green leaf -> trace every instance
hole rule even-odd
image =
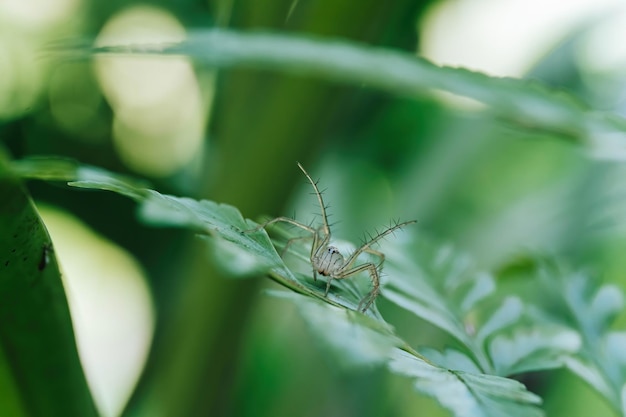
[[[256,227],[256,223],[244,220],[239,211],[234,207],[205,200],[200,201],[187,198],[164,195],[147,188],[145,182],[108,172],[99,168],[79,164],[66,159],[37,157],[12,162],[12,172],[25,178],[64,181],[73,187],[86,189],[111,191],[129,197],[139,203],[139,217],[147,223],[160,226],[181,227],[196,231],[199,235],[210,235],[215,238],[212,243],[221,254],[215,258],[236,276],[247,276],[276,269],[280,276],[296,281],[290,271],[285,266],[265,232],[245,233]]]
[[[447,348],[442,351],[440,351],[427,347],[421,347],[417,350],[432,362],[440,367],[452,370],[461,371],[472,373],[481,373],[481,371],[474,361],[466,354],[456,349],[451,348]]]
[[[449,410],[457,417],[542,416],[542,411],[537,407],[541,402],[540,398],[526,390],[523,384],[509,379],[477,373],[470,373],[452,370],[436,366],[411,350],[404,342],[394,335],[391,328],[386,324],[356,312],[335,307],[296,294],[273,291],[273,295],[293,302],[316,339],[339,364],[349,368],[378,366],[385,365],[392,373],[411,378],[416,390],[436,398],[442,406]]]
[[[576,326],[583,334],[590,344],[597,344],[619,312],[623,309],[624,301],[621,291],[613,285],[601,285],[596,281],[592,280],[585,272],[553,271],[543,270],[542,281],[551,292],[553,296],[557,297],[564,312],[569,318],[571,325]],[[553,279],[556,274],[558,279]]]
[[[117,174],[112,174],[104,170],[90,166],[79,166],[76,171],[74,180],[68,182],[69,185],[80,188],[105,190],[112,191],[131,198],[135,200],[140,200],[146,197],[145,183]]]
[[[531,327],[517,327],[511,332],[496,335],[489,345],[489,354],[493,361],[498,375],[514,375],[534,371],[563,367],[568,356],[577,353],[581,346],[581,339],[578,333],[559,326],[544,325]]]
[[[13,375],[8,359],[2,350],[0,348],[0,415],[4,416],[21,417],[28,417],[28,412],[19,392],[19,387]]]
[[[7,360],[8,366],[22,401],[30,416],[98,416],[97,412],[89,391],[79,360],[69,311],[53,247],[47,232],[33,204],[17,179],[8,174],[5,163],[0,154],[0,237],[0,329],[0,348]]]
[[[184,227],[195,231],[202,235],[210,235],[217,238],[214,243],[220,255],[216,257],[224,268],[241,276],[248,276],[254,273],[260,273],[274,270],[277,274],[293,281],[295,278],[279,256],[265,231],[250,232],[258,225],[254,222],[246,221],[235,207],[206,200],[197,201],[193,199],[164,195],[148,189],[140,205],[140,218],[152,225]],[[222,258],[223,253],[227,255],[228,259]]]
[[[391,278],[384,287],[383,295],[399,307],[436,326],[461,342],[466,352],[448,349],[441,353],[420,349],[426,356],[439,366],[454,370],[476,372],[478,368],[485,373],[503,376],[564,366],[566,356],[576,353],[581,348],[581,339],[578,333],[562,326],[557,326],[545,320],[535,320],[520,298],[508,296],[501,301],[495,301],[495,283],[490,275],[476,270],[466,256],[456,253],[448,246],[439,247],[417,239],[406,248],[397,246],[386,251],[390,254],[386,270]],[[481,307],[491,297],[489,305],[498,305],[493,311]],[[413,253],[412,257],[397,257],[394,253]],[[606,299],[615,300],[615,296],[606,291]],[[616,310],[607,307],[606,314],[614,314]]]
[[[573,356],[564,358],[565,365],[567,369],[577,376],[608,400],[609,404],[614,405],[615,398],[614,391],[606,377],[599,368],[593,361],[585,359],[579,356]]]
[[[387,251],[386,271],[392,278],[385,284],[382,294],[396,305],[410,313],[436,326],[458,340],[473,356],[480,369],[485,372],[492,372],[492,366],[484,349],[484,340],[494,332],[515,319],[520,313],[519,301],[505,301],[499,311],[475,334],[470,328],[477,326],[470,318],[472,311],[495,290],[495,284],[491,276],[475,269],[467,257],[456,253],[449,246],[437,247],[422,240],[416,240],[403,247],[397,245],[390,247]],[[395,254],[412,253],[412,257],[400,257]]]
[[[369,367],[385,364],[395,348],[404,344],[393,332],[390,326],[385,323],[359,313],[323,303],[322,301],[283,291],[269,291],[271,295],[294,303],[311,331],[326,351],[339,361],[342,366],[349,368]]]
[[[550,321],[579,334],[582,346],[575,354],[562,358],[567,368],[603,395],[614,409],[618,412],[622,410],[622,390],[626,382],[626,355],[623,350],[626,340],[626,333],[613,331],[610,328],[614,319],[623,308],[624,302],[622,292],[613,285],[605,285],[582,271],[573,271],[560,264],[542,262],[534,268],[538,284],[545,300],[537,309],[535,315],[539,321]]]
[[[145,188],[149,185],[145,182],[130,178],[119,174],[115,174],[96,167],[79,164],[75,161],[58,157],[32,157],[11,162],[10,168],[14,175],[26,179],[36,179],[52,181],[61,181],[70,183],[70,185],[81,188],[109,190],[127,196],[136,200],[144,197]]]
[[[490,315],[488,319],[481,327],[475,337],[476,343],[483,348],[487,338],[500,330],[513,324],[519,321],[523,311],[523,305],[520,299],[516,297],[508,297],[495,312]]]
[[[535,406],[541,403],[541,399],[525,389],[524,385],[516,381],[496,376],[455,371],[433,366],[406,352],[396,350],[389,366],[393,372],[413,378],[416,389],[434,397],[457,417],[498,417],[523,416],[527,417],[542,416],[543,412]]]
[[[573,354],[577,353],[581,346],[581,339],[579,334],[561,326],[544,324],[526,325],[520,325],[509,322],[506,330],[494,335],[488,344],[487,354],[494,366],[494,374],[502,376],[521,374],[527,372],[551,369],[565,366],[565,364]],[[449,369],[473,373],[480,373],[480,370],[472,359],[464,353],[454,349],[448,348],[441,352],[428,348],[420,348],[419,352],[438,365]]]
[[[311,276],[309,256],[310,244],[301,239],[290,245],[285,257],[291,267],[287,268],[264,229],[255,230],[258,224],[243,218],[237,208],[209,201],[170,196],[135,186],[133,182],[86,167],[74,170],[72,185],[84,188],[111,190],[138,200],[140,217],[149,224],[189,228],[204,237],[210,236],[213,247],[231,269],[244,275],[253,271],[264,272],[295,293],[273,293],[296,304],[306,323],[323,347],[345,367],[386,366],[392,372],[415,379],[414,385],[419,391],[433,396],[456,416],[531,416],[542,415],[537,406],[541,400],[517,382],[489,374],[557,366],[560,357],[578,347],[568,338],[552,343],[530,331],[525,332],[514,327],[527,314],[520,300],[514,297],[505,298],[483,323],[475,323],[471,317],[478,316],[485,301],[494,297],[495,283],[490,275],[476,270],[468,258],[458,254],[449,247],[439,247],[421,240],[391,239],[380,244],[386,256],[383,296],[400,307],[438,326],[460,341],[468,352],[462,352],[449,349],[439,354],[426,348],[424,357],[396,335],[374,306],[366,315],[353,311],[364,292],[357,279],[339,280],[327,297],[323,296],[324,282],[314,283]],[[617,297],[610,291],[600,291],[594,300],[613,300],[610,308],[591,302],[593,317],[603,322],[614,315]],[[272,227],[272,234],[281,238],[275,244],[279,247],[300,237],[284,226]],[[31,164],[28,173],[29,177],[38,177],[37,168]],[[579,300],[580,296],[572,289],[568,299]],[[571,357],[565,357],[564,362],[568,364]],[[47,161],[45,171],[51,169]]]
[[[62,181],[66,182],[76,179],[78,170],[80,166],[76,161],[59,157],[39,157],[35,156],[19,160],[11,161],[10,170],[16,176],[25,179],[38,179],[52,181]]]
[[[122,54],[183,55],[213,67],[249,67],[322,77],[331,80],[346,82],[359,86],[364,85],[400,95],[412,96],[438,90],[473,99],[486,105],[495,117],[515,125],[517,130],[526,130],[549,136],[558,136],[590,147],[591,151],[602,157],[623,159],[626,127],[626,120],[615,114],[590,111],[575,97],[561,91],[556,91],[531,80],[490,77],[484,74],[459,68],[442,67],[408,53],[332,39],[320,39],[268,33],[244,33],[221,29],[191,31],[186,41],[177,44],[115,45],[96,47],[89,45],[61,45],[56,51],[71,56],[85,57],[95,54]]]

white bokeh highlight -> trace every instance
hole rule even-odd
[[[92,394],[100,412],[103,417],[119,416],[138,379],[147,357],[154,329],[154,312],[151,295],[142,270],[133,257],[121,248],[100,236],[79,220],[67,213],[51,207],[38,207],[53,241],[55,254],[58,259],[72,317],[79,354]]]

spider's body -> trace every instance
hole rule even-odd
[[[330,245],[331,234],[327,219],[326,208],[317,184],[299,163],[297,164],[313,187],[320,206],[323,223],[318,230],[287,217],[279,217],[268,221],[252,230],[258,230],[276,222],[286,222],[309,232],[313,239],[310,256],[310,261],[313,268],[313,278],[317,281],[317,274],[328,277],[325,295],[327,297],[332,279],[344,279],[363,271],[368,271],[372,282],[373,288],[359,303],[358,309],[364,312],[371,306],[380,291],[380,270],[385,258],[384,254],[371,248],[379,240],[404,226],[416,222],[412,221],[397,223],[373,237],[352,253],[346,259],[336,247]],[[364,253],[368,253],[378,256],[381,260],[378,265],[368,262],[354,266],[358,257]],[[288,241],[282,252],[283,254],[293,241],[300,238],[296,238]]]
[[[315,271],[319,273],[324,276],[331,276],[337,272],[343,266],[344,262],[344,257],[337,248],[333,246],[329,246],[319,255],[313,256],[312,261],[312,265]]]

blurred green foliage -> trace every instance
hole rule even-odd
[[[531,84],[417,62],[412,68],[425,73],[406,84],[384,75],[398,54],[407,59],[420,46],[416,24],[430,2],[400,1],[390,5],[381,2],[283,1],[242,1],[150,3],[177,18],[191,33],[189,42],[169,52],[190,55],[207,122],[203,145],[184,166],[166,175],[152,175],[127,165],[114,138],[124,121],[123,112],[103,84],[96,61],[69,60],[57,54],[66,40],[89,39],[118,13],[138,4],[131,2],[78,2],[57,19],[13,19],[6,9],[0,41],[12,40],[10,65],[15,78],[2,96],[15,98],[0,102],[0,141],[16,160],[35,155],[60,155],[117,172],[148,178],[156,190],[233,205],[247,218],[293,213],[304,222],[316,210],[294,163],[301,160],[322,183],[338,237],[357,242],[364,234],[396,218],[419,220],[419,234],[463,249],[483,269],[496,271],[497,291],[545,302],[549,295],[526,282],[529,266],[516,260],[556,257],[576,268],[587,268],[623,288],[624,198],[622,145],[624,125],[614,94],[624,88],[622,77],[600,78],[580,67],[572,47],[580,31],[534,66]],[[28,186],[33,197],[75,213],[98,231],[134,254],[147,271],[157,310],[156,334],[145,371],[123,415],[130,416],[189,416],[446,415],[432,399],[416,395],[403,378],[375,369],[346,372],[324,349],[322,335],[308,328],[291,304],[263,295],[264,280],[234,280],[206,255],[206,246],[188,230],[148,228],[137,221],[132,202],[110,193],[79,193],[35,182]],[[550,415],[613,415],[587,387],[577,384],[570,373],[530,373],[520,379],[543,398]],[[383,315],[412,346],[458,347],[458,342],[384,298],[378,304]],[[343,69],[338,39],[389,48],[371,51],[372,62],[381,61],[381,77],[364,78],[379,67],[357,67],[358,59],[347,62],[342,73],[323,72],[324,64]],[[282,46],[248,61],[219,62],[211,51],[251,53],[269,39],[245,34],[250,29],[278,32]],[[307,60],[289,59],[290,34],[320,37]],[[487,108],[460,107],[439,97],[430,87],[464,95],[487,104]],[[8,378],[0,378],[0,402],[10,410],[23,409]],[[16,375],[15,364],[0,361],[0,375]],[[214,49],[206,48],[205,33],[216,35]],[[234,32],[202,31],[208,27],[229,28]],[[160,74],[146,69],[140,79]],[[552,274],[567,282],[573,274]],[[611,311],[623,325],[623,313]],[[594,349],[586,345],[587,354],[593,359]],[[608,111],[599,113],[583,102]],[[595,159],[592,153],[617,160]],[[22,397],[23,404],[39,399]],[[544,85],[562,88],[562,94]]]

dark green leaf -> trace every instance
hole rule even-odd
[[[0,158],[0,193],[2,197],[0,205],[0,250],[0,344],[22,401],[30,416],[75,416],[79,417],[96,416],[97,412],[84,377],[78,355],[69,311],[53,247],[47,232],[33,204],[18,180],[7,173],[5,162]]]

